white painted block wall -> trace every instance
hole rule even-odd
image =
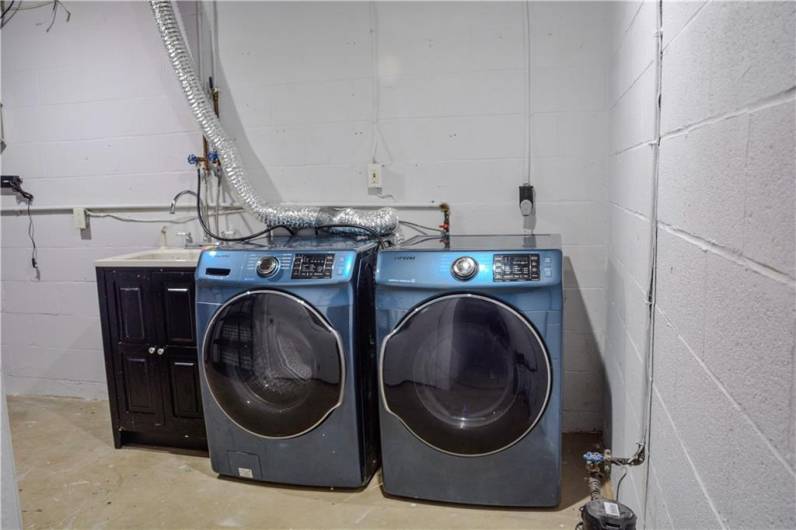
[[[199,148],[195,126],[176,83],[145,3],[71,3],[72,19],[67,25],[61,14],[50,32],[45,32],[52,13],[46,9],[20,11],[2,31],[2,90],[7,148],[0,157],[3,173],[23,176],[25,188],[35,195],[34,205],[168,204],[175,192],[194,185],[193,174],[185,165],[185,155]],[[107,219],[91,219],[91,239],[82,239],[78,230],[73,228],[71,214],[36,214],[35,235],[39,250],[40,278],[36,280],[31,266],[27,216],[2,214],[2,353],[8,394],[49,394],[96,398],[107,396],[93,263],[95,259],[158,246],[160,224],[129,224]],[[11,194],[1,196],[3,209],[21,206]],[[170,239],[176,242],[175,232],[186,228],[178,225],[169,227]],[[154,217],[169,217],[164,210]]]
[[[796,81],[796,7],[793,3],[663,2],[662,102],[659,195],[657,311],[654,356],[654,391],[648,486],[645,507],[643,469],[631,471],[621,499],[646,517],[647,528],[791,528],[796,526],[794,456],[796,390],[794,384],[794,301],[794,245]],[[640,407],[643,402],[640,368],[644,325],[634,325],[631,314],[643,315],[652,168],[650,149],[641,143],[655,138],[651,118],[654,107],[654,58],[655,4],[624,4],[613,15],[628,55],[615,55],[616,104],[614,126],[627,141],[615,145],[609,192],[612,214],[608,290],[609,310],[605,353],[613,422],[611,443],[616,453],[631,453],[639,436]]]
[[[526,113],[531,115],[533,178],[538,198],[536,231],[562,233],[566,253],[565,428],[570,431],[599,429],[602,425],[600,348],[604,339],[607,227],[605,155],[608,149],[605,72],[610,50],[607,5],[598,3],[530,3],[531,108],[527,107],[524,88],[528,62],[522,3],[378,3],[375,14],[377,32],[370,34],[372,16],[368,3],[223,3],[217,3],[219,59],[215,76],[222,89],[221,118],[238,138],[258,186],[285,201],[390,203],[367,192],[364,170],[370,158],[374,124],[374,71],[378,71],[378,122],[384,137],[376,156],[385,165],[383,193],[400,202],[448,201],[453,208],[452,227],[458,233],[520,232],[524,226],[517,205],[517,186],[524,181]],[[3,173],[20,173],[39,204],[168,203],[176,191],[194,186],[194,176],[184,162],[186,154],[200,150],[199,136],[170,69],[146,3],[74,3],[71,23],[60,19],[48,34],[40,24],[50,20],[47,10],[20,12],[2,32],[2,87],[8,148],[2,156]],[[157,245],[160,224],[142,225],[93,218],[91,239],[81,239],[68,214],[35,216],[41,279],[31,279],[26,216],[2,215],[2,346],[9,392],[104,397],[105,387],[92,260]],[[431,224],[441,222],[438,213],[402,211],[404,217]],[[2,196],[2,208],[17,206],[12,196]],[[375,59],[371,56],[371,35],[379,39]],[[176,242],[175,232],[187,226],[169,227],[169,241]]]

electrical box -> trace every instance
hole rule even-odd
[[[87,217],[85,208],[73,208],[73,222],[76,229],[85,230],[87,227]]]
[[[368,171],[367,175],[368,181],[368,189],[375,189],[382,188],[382,164],[372,163],[368,165]]]
[[[534,187],[529,184],[523,184],[519,186],[519,204],[522,215],[526,217],[531,215],[533,212],[535,197]]]
[[[6,188],[13,189],[20,187],[22,183],[22,179],[18,176],[14,175],[2,175],[2,180],[1,184],[2,188]]]

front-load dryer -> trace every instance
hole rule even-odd
[[[306,486],[356,488],[367,484],[378,466],[378,435],[375,343],[373,317],[373,274],[377,245],[368,241],[329,237],[325,238],[275,238],[267,244],[224,247],[203,251],[196,269],[196,303],[202,395],[212,469],[219,474],[255,480]]]
[[[379,357],[380,420],[384,492],[397,496],[469,504],[527,507],[556,506],[560,497],[562,292],[562,258],[559,236],[516,236],[451,236],[447,238],[419,237],[380,252],[376,274],[376,316]]]

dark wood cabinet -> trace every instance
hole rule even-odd
[[[105,268],[97,267],[97,277],[106,365],[115,447],[120,447],[126,443],[145,443],[203,449],[207,448],[200,390],[194,304],[195,294],[193,269],[157,269]]]

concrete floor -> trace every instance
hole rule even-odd
[[[218,478],[203,454],[138,447],[112,448],[108,402],[36,397],[10,397],[9,406],[18,482],[25,528],[332,528],[451,528],[488,529],[573,528],[578,520],[578,508],[587,497],[580,454],[596,447],[598,439],[596,435],[568,435],[564,439],[562,502],[558,508],[550,510],[486,509],[385,498],[380,489],[378,476],[362,491],[334,491],[265,485]]]

